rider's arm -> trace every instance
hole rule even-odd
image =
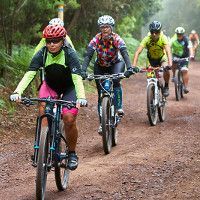
[[[138,58],[141,52],[142,52],[144,48],[145,47],[140,45],[134,55],[133,62],[133,66],[137,66]]]
[[[45,38],[42,38],[39,43],[34,50],[34,54],[32,55],[34,55],[42,48],[46,45]]]
[[[81,75],[81,67],[79,62],[78,57],[76,53],[72,48],[68,48],[68,65],[70,68],[72,76],[72,79],[75,86],[76,94],[77,98],[79,99],[83,99],[87,98],[85,96],[85,92],[83,83]]]
[[[121,49],[120,47],[120,52],[126,64],[127,69],[128,69],[132,68],[130,59],[128,53],[127,48],[126,47],[122,47]]]
[[[41,50],[36,53],[32,59],[32,60],[29,67],[28,71],[27,71],[22,79],[15,90],[14,93],[19,93],[17,94],[21,95],[31,82],[35,76],[37,72],[37,71],[43,64],[43,47]]]
[[[197,43],[199,46],[199,37],[197,33]]]
[[[144,38],[143,39],[141,42],[134,55],[133,62],[133,66],[137,66],[138,59],[140,54],[143,50],[143,49],[147,47],[147,43],[149,42],[150,38],[149,34],[148,36],[147,36]]]
[[[72,41],[68,35],[66,35],[66,39],[67,41],[71,46],[75,51],[75,48],[72,42]]]
[[[164,48],[166,52],[168,59],[168,65],[171,66],[172,66],[172,58],[171,49],[169,44],[168,44],[164,46]]]
[[[118,48],[123,58],[126,65],[127,70],[128,69],[131,69],[132,68],[130,59],[127,49],[126,45],[124,41],[118,34],[114,33],[113,34],[114,41],[113,44],[115,48],[116,46],[117,50]]]
[[[87,52],[86,52],[82,66],[82,70],[86,72],[87,70],[87,68],[92,58],[95,51],[92,47],[89,46],[87,49]]]
[[[187,48],[189,49],[189,54],[192,59],[194,56],[193,46],[191,40],[188,40],[188,44]]]

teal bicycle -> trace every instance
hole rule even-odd
[[[62,191],[66,189],[68,185],[70,171],[67,167],[68,157],[68,150],[67,141],[64,132],[63,123],[61,119],[61,115],[62,107],[64,106],[70,109],[76,106],[76,102],[73,102],[48,98],[22,98],[21,103],[27,106],[33,105],[37,102],[45,102],[46,104],[45,110],[45,114],[37,117],[36,129],[34,147],[34,155],[32,159],[33,161],[33,166],[37,168],[36,179],[36,200],[44,200],[45,196],[47,177],[48,173],[53,169],[55,174],[55,179],[58,190]],[[48,123],[48,127],[42,127],[42,119],[47,118]]]

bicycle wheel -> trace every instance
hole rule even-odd
[[[179,89],[180,97],[183,98],[183,82],[182,77],[182,73],[179,69],[178,74],[178,80],[179,86],[178,84]]]
[[[148,88],[147,89],[147,113],[149,121],[152,126],[155,126],[157,124],[157,120],[158,116],[157,109],[158,108],[156,104],[155,106],[155,88],[154,84],[149,84]]]
[[[176,101],[179,101],[181,97],[180,88],[180,81],[179,74],[179,70],[176,70],[175,75],[176,78],[174,82],[175,90]]]
[[[114,116],[112,116],[112,146],[116,146],[118,142],[118,132],[117,128],[118,118],[120,116],[117,115],[115,109],[114,111]]]
[[[102,101],[102,121],[101,119],[102,125],[102,133],[103,147],[105,154],[109,154],[111,150],[112,142],[112,138],[111,121],[111,108],[110,101],[109,97],[104,97]]]
[[[64,139],[64,138],[60,138],[60,140],[58,144],[57,157],[55,160],[55,177],[56,185],[58,189],[58,190],[62,191],[66,189],[68,185],[69,177],[70,170],[68,169],[67,168],[68,154],[68,150],[67,145]],[[62,135],[64,137],[64,124],[62,120],[60,123],[60,132]]]
[[[181,78],[181,71],[180,70],[176,70],[175,75],[176,78],[174,82],[175,89],[176,101],[180,101],[181,97],[182,97],[182,93],[183,89]]]
[[[164,122],[166,117],[166,99],[163,95],[163,87],[162,87],[160,88],[159,89],[159,100],[158,111],[158,115],[160,122]]]
[[[37,170],[36,177],[36,199],[39,200],[44,200],[45,194],[47,177],[48,169],[49,151],[50,143],[50,139],[48,136],[48,128],[46,127],[42,127],[41,130],[40,138],[40,142],[38,156]]]

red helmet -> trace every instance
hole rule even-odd
[[[47,25],[43,31],[43,37],[47,39],[56,38],[60,38],[65,37],[67,33],[64,27],[59,25],[48,25],[48,27]]]

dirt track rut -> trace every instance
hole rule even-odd
[[[124,104],[125,116],[119,127],[119,142],[117,146],[113,148],[111,154],[104,155],[100,136],[97,134],[98,120],[96,113],[96,95],[89,96],[89,108],[83,108],[79,115],[78,124],[80,133],[78,145],[78,151],[80,162],[78,169],[71,173],[69,188],[63,192],[58,192],[55,185],[53,173],[49,176],[48,182],[46,199],[53,200],[69,199],[70,200],[80,200],[84,199],[91,200],[103,199],[107,200],[111,199],[115,200],[122,199],[168,200],[172,199],[183,200],[195,200],[200,199],[200,110],[199,101],[200,103],[200,63],[195,62],[191,64],[190,73],[190,93],[183,99],[179,102],[175,102],[174,88],[171,82],[170,87],[170,95],[168,99],[167,110],[167,120],[163,123],[159,123],[154,128],[149,125],[146,113],[146,82],[144,74],[138,74],[128,80],[123,80],[124,90]],[[30,200],[35,199],[35,169],[31,167],[30,156],[32,153],[32,147],[34,128],[34,113],[28,121],[29,110],[20,106],[16,118],[8,118],[3,117],[1,121],[0,148],[0,186],[1,190],[0,195],[0,199],[5,200]],[[37,112],[33,109],[31,113]]]

